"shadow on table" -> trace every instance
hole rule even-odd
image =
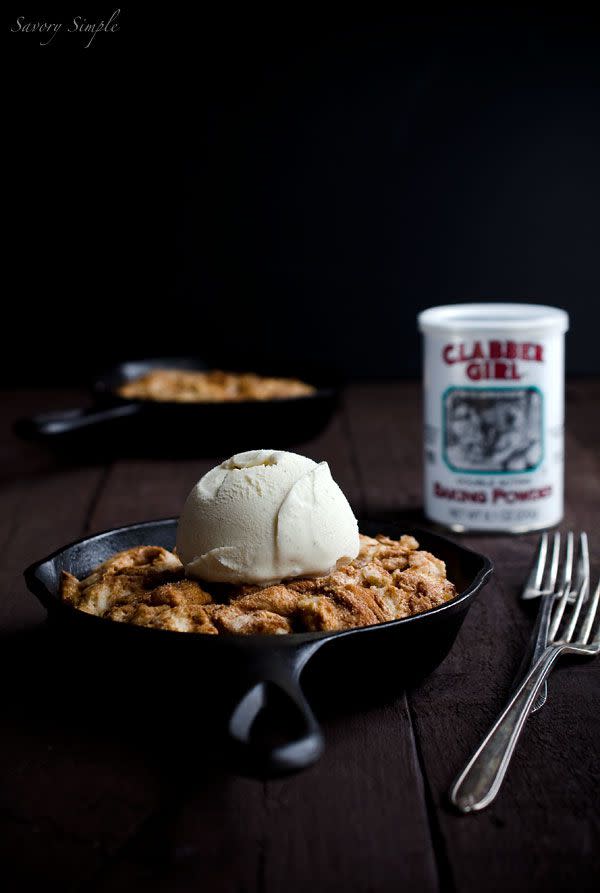
[[[215,704],[214,687],[210,679],[195,677],[193,666],[161,661],[159,656],[155,662],[143,664],[112,647],[103,651],[99,644],[79,643],[47,623],[29,631],[1,636],[0,641],[0,662],[4,679],[11,682],[5,689],[3,721],[21,724],[28,729],[74,728],[80,735],[101,736],[112,735],[140,749],[145,758],[166,766],[181,764],[183,743],[186,751],[193,750],[195,760],[209,759],[222,763]]]
[[[101,642],[81,642],[46,623],[30,630],[0,637],[0,663],[6,684],[3,708],[3,721],[44,737],[49,730],[73,731],[79,739],[101,740],[118,738],[128,749],[133,748],[162,773],[178,775],[186,755],[192,754],[195,765],[210,765],[212,777],[237,773],[264,777],[237,763],[227,745],[225,732],[232,707],[248,687],[247,679],[231,677],[225,686],[194,662],[187,651],[181,658],[171,651],[166,658],[159,651],[153,660],[145,660],[121,650],[103,649]],[[356,712],[396,699],[400,692],[391,657],[368,669],[356,662],[355,671],[336,672],[335,654],[330,660],[310,663],[303,676],[303,687],[321,722]],[[289,731],[295,719],[279,709],[273,716],[262,717],[266,735]],[[185,772],[185,785],[190,788],[190,774]]]

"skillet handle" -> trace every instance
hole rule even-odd
[[[126,403],[107,407],[76,408],[61,411],[41,413],[31,417],[17,420],[14,426],[15,433],[25,439],[35,439],[59,436],[101,424],[106,422],[133,416],[141,410],[141,403]]]
[[[265,673],[246,690],[233,709],[227,725],[228,739],[238,757],[254,771],[269,774],[280,774],[299,771],[308,767],[318,760],[324,750],[324,738],[320,727],[302,691],[299,680],[300,669],[296,668],[290,672]],[[275,705],[283,707],[293,715],[295,731],[282,739],[280,734],[275,744],[253,735],[253,726],[262,710]]]

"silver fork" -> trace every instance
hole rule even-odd
[[[561,536],[559,532],[553,534],[551,552],[549,552],[549,536],[547,532],[541,535],[536,559],[522,592],[522,599],[540,598],[540,605],[532,637],[532,646],[525,654],[516,676],[511,695],[536,662],[547,645],[551,611],[554,598],[567,591],[569,601],[573,601],[575,595],[571,591],[573,572],[574,546],[574,534],[570,530],[566,536],[565,554],[561,569],[561,577],[557,588],[557,584],[561,546]],[[575,585],[576,591],[585,583],[587,593],[589,586],[590,570],[587,534],[583,531],[579,536],[579,544]],[[545,680],[530,712],[536,712],[545,704],[547,697],[547,683]]]
[[[575,600],[569,604],[569,592],[567,588],[554,602],[548,637],[548,644],[483,741],[456,780],[450,791],[451,802],[463,813],[478,811],[489,805],[497,795],[509,765],[513,753],[532,706],[542,685],[557,660],[564,655],[574,655],[592,658],[600,652],[600,628],[592,635],[600,599],[600,579],[582,621],[579,620],[587,589],[585,581],[575,590]]]

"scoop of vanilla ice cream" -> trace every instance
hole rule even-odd
[[[318,463],[291,452],[260,450],[237,454],[211,470],[200,479],[188,496],[179,521],[177,536],[177,551],[188,575],[212,582],[266,584],[297,576],[328,574],[337,564],[352,560],[359,552],[358,525],[346,498],[332,477],[327,462]]]

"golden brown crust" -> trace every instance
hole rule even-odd
[[[360,535],[360,553],[355,560],[324,577],[288,580],[280,584],[262,588],[258,586],[215,587],[212,595],[197,582],[183,578],[183,568],[176,556],[160,547],[140,547],[119,553],[106,561],[81,582],[69,572],[62,572],[60,597],[80,610],[120,622],[184,632],[243,634],[285,634],[298,631],[330,631],[370,625],[410,616],[443,604],[456,595],[455,586],[447,579],[444,561],[419,548],[414,537],[404,536],[396,541],[382,535],[372,538]]]
[[[266,400],[298,397],[315,393],[315,388],[297,379],[266,377],[250,373],[231,373],[218,370],[207,371],[156,369],[122,385],[117,389],[120,396],[129,399],[138,399],[165,402],[236,402],[248,400]]]
[[[184,579],[176,582],[168,583],[162,585],[151,591],[150,596],[150,603],[156,605],[184,606],[187,605],[204,605],[212,602],[212,596],[196,582],[188,579]]]
[[[252,587],[244,587],[244,593],[239,595],[233,594],[230,598],[230,604],[243,611],[265,610],[274,612],[284,617],[294,615],[297,604],[297,595],[285,585],[277,585],[263,588],[253,587],[255,591],[248,593],[245,590]]]
[[[60,593],[63,601],[74,606],[77,606],[79,600],[80,586],[79,580],[73,575],[68,572],[63,570],[61,573],[60,584]]]
[[[180,606],[142,604],[121,604],[113,607],[104,616],[110,619],[131,624],[180,632],[196,632],[208,634],[216,634],[217,630],[202,607],[198,605]]]
[[[107,575],[116,575],[139,576],[148,580],[153,579],[155,586],[161,576],[170,579],[175,573],[178,578],[182,578],[184,573],[182,564],[173,553],[161,547],[149,546],[140,546],[121,551],[110,557],[97,567],[80,583],[84,588],[98,581]]]
[[[234,634],[284,634],[289,633],[293,630],[288,620],[276,613],[265,610],[250,611],[246,612],[231,604],[214,604],[205,608],[208,616],[219,632]]]

